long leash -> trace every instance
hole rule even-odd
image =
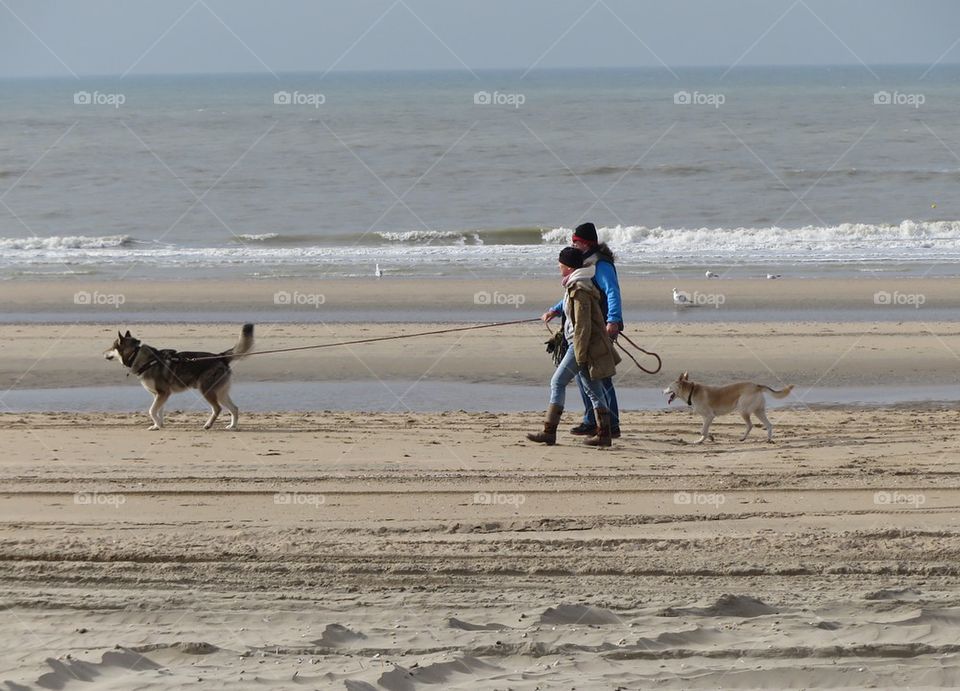
[[[542,320],[538,317],[526,319],[469,326],[397,335],[311,345],[256,351],[243,354],[243,357],[258,355],[338,347],[394,340],[475,330],[530,323]],[[212,355],[183,359],[190,362],[209,360],[224,359],[225,355]]]
[[[525,319],[468,326],[389,336],[378,337],[311,345],[256,351],[245,353],[243,357],[259,355],[339,347],[443,334],[460,332],[530,323],[542,320],[538,317]],[[619,349],[629,357],[640,370],[648,374],[654,374],[659,373],[662,367],[662,361],[659,355],[654,352],[643,349],[623,333],[614,342]],[[619,338],[623,338],[636,350],[657,359],[657,369],[647,369],[619,342]],[[183,359],[191,362],[222,359],[224,355],[211,355]],[[547,330],[550,331],[550,326],[546,325]]]

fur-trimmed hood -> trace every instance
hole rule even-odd
[[[615,256],[613,252],[606,243],[599,243],[590,253],[586,258],[584,262],[585,266],[593,266],[602,259],[611,263],[611,264],[615,264]]]

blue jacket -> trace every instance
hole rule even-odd
[[[606,323],[623,324],[622,305],[621,296],[617,272],[614,264],[606,259],[601,255],[597,261],[595,271],[594,282],[605,299],[601,301],[604,311]],[[563,298],[551,310],[561,315],[563,311]]]

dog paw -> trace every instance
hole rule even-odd
[[[157,425],[155,424],[147,428],[148,431],[156,431],[162,429]]]
[[[237,425],[233,423],[229,423],[231,424],[226,425],[225,429],[228,430],[233,430],[237,429]]]

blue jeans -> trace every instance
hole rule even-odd
[[[574,377],[586,392],[586,396],[593,407],[606,408],[606,400],[604,391],[599,381],[591,379],[585,368],[581,370],[576,361],[574,349],[571,345],[558,366],[551,380],[551,389],[550,404],[564,407],[566,387]]]
[[[618,402],[612,378],[606,378],[599,382],[602,386],[611,416],[611,425],[615,428],[619,428],[619,409]],[[588,395],[578,376],[578,384],[584,405],[585,410],[583,418],[583,424],[591,428],[597,425],[592,400]]]

